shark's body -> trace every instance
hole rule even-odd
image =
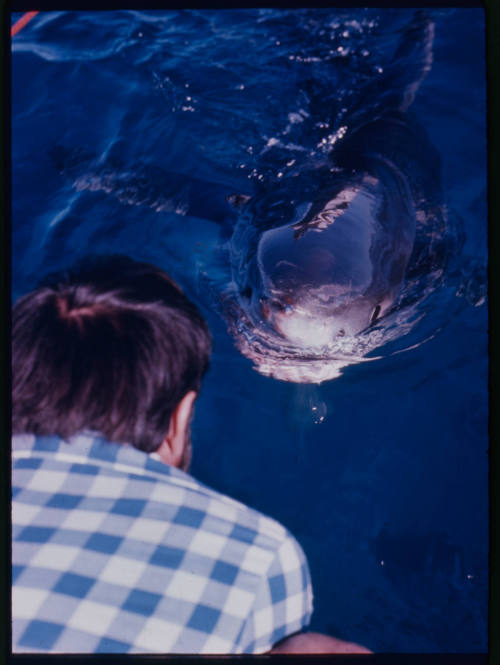
[[[365,331],[393,307],[401,291],[415,246],[416,228],[430,220],[432,210],[440,206],[440,160],[424,129],[407,110],[420,83],[431,67],[434,24],[418,13],[408,28],[384,77],[368,85],[359,98],[367,103],[353,108],[345,123],[347,130],[332,150],[327,163],[282,184],[273,192],[261,191],[241,205],[241,214],[231,242],[233,282],[237,287],[237,309],[245,323],[243,327],[230,320],[230,328],[241,351],[254,360],[258,369],[279,378],[296,381],[316,381],[338,375],[338,369],[332,364],[330,374],[324,365],[329,352],[343,337],[353,337]],[[281,346],[285,351],[285,362],[276,363],[271,370],[265,356],[265,346],[277,350]],[[300,192],[300,202],[296,204],[298,179],[314,182],[314,187],[303,186]],[[293,371],[294,359],[303,367],[309,356],[311,371]],[[323,360],[322,371],[313,370],[314,358]],[[255,335],[248,334],[253,325]]]

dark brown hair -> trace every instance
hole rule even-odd
[[[28,432],[38,435],[58,435],[65,439],[84,429],[95,430],[114,442],[127,442],[144,451],[152,452],[159,446],[168,430],[171,414],[182,397],[190,390],[199,392],[203,375],[208,368],[212,341],[207,325],[196,306],[190,302],[177,285],[159,268],[124,256],[89,257],[73,269],[49,277],[34,291],[20,298],[12,309],[12,433]]]

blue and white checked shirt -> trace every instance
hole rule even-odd
[[[94,433],[82,433],[65,442],[56,437],[17,436],[13,437],[12,638],[13,652],[226,653],[263,653],[280,639],[307,626],[312,612],[312,593],[308,566],[300,546],[287,530],[277,522],[205,486],[187,474],[169,466],[132,447],[110,443]]]

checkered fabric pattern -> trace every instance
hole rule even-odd
[[[312,610],[312,593],[307,563],[300,547],[283,525],[201,484],[187,474],[169,466],[130,446],[113,444],[93,433],[83,433],[66,442],[56,437],[15,436],[13,440],[12,612],[13,616],[12,643],[14,652],[87,653],[91,652],[138,653],[263,653],[280,639],[307,626]]]

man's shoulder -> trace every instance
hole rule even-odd
[[[47,649],[64,650],[74,627],[88,632],[86,650],[101,651],[102,626],[94,621],[94,609],[116,615],[110,636],[131,651],[143,649],[165,652],[264,652],[286,635],[297,631],[308,623],[313,603],[308,567],[299,544],[281,524],[244,504],[212,489],[188,475],[130,447],[107,443],[95,435],[83,434],[67,443],[54,437],[13,437],[13,560],[16,567],[17,630],[25,630],[23,603],[35,589],[48,598],[54,589],[62,590],[76,603],[82,600],[72,598],[81,588],[89,589],[83,605],[93,611],[67,627],[67,616],[57,615],[62,633],[53,644],[48,637]],[[37,624],[54,619],[41,609],[36,618]]]
[[[46,480],[47,491],[51,491],[51,484],[58,485],[62,476],[75,478],[75,490],[85,484],[87,496],[97,493],[107,484],[106,496],[111,496],[113,485],[121,487],[122,494],[129,496],[140,496],[147,500],[149,510],[157,513],[163,507],[177,510],[175,518],[186,526],[223,535],[237,541],[269,550],[275,550],[292,537],[288,530],[276,520],[243,503],[212,488],[185,472],[165,464],[146,453],[128,445],[110,442],[96,432],[83,432],[66,440],[56,436],[37,436],[30,434],[14,435],[12,441],[12,460],[15,469],[30,469],[32,474],[36,469]],[[89,486],[89,476],[93,476],[97,479]]]

